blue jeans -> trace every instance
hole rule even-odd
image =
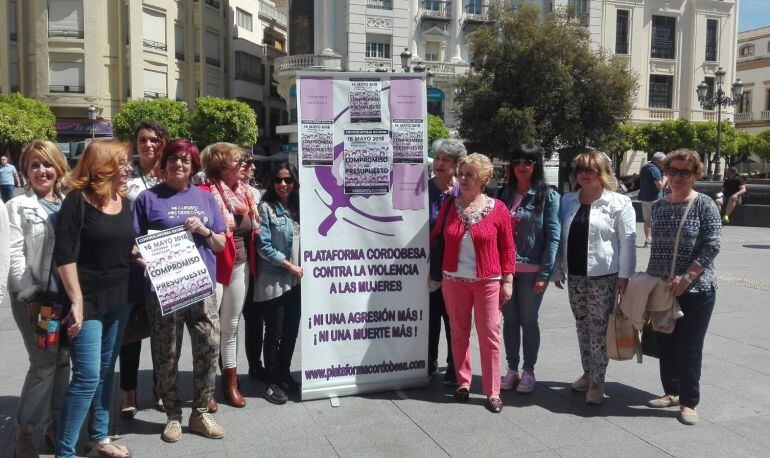
[[[90,409],[89,435],[91,441],[98,442],[108,437],[109,421],[109,407],[111,400],[114,367],[120,349],[122,338],[131,307],[126,304],[114,310],[84,320],[81,331],[70,343],[70,352],[72,360],[72,380],[63,400],[58,430],[56,457],[73,457],[82,425]]]
[[[517,273],[515,277],[513,294],[510,301],[504,305],[503,312],[504,323],[503,328],[503,335],[508,367],[512,370],[518,370],[520,358],[519,353],[522,341],[522,330],[523,332],[523,357],[524,361],[522,369],[533,373],[537,359],[540,342],[540,332],[538,322],[539,309],[543,298],[543,294],[535,294],[533,289],[539,273]]]
[[[659,333],[660,359],[660,375],[665,394],[679,396],[680,405],[694,409],[698,405],[700,397],[699,386],[702,363],[702,352],[705,338],[716,299],[716,290],[704,292],[686,292],[678,297],[684,316],[676,320],[676,324],[673,333],[669,335]]]
[[[3,202],[7,202],[8,201],[14,197],[14,191],[15,187],[12,183],[11,185],[0,185],[0,198]]]

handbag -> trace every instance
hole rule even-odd
[[[122,340],[122,346],[138,342],[151,336],[151,329],[149,319],[144,307],[139,308],[135,308],[132,312]]]
[[[632,322],[628,317],[624,315],[619,306],[619,301],[616,301],[614,308],[609,317],[606,339],[606,348],[607,354],[610,359],[621,361],[630,360],[637,354],[637,361],[641,363],[640,345],[641,345],[639,332],[634,327]]]
[[[58,348],[66,343],[66,339],[63,338],[63,331],[62,321],[64,317],[65,308],[58,299],[58,293],[51,294],[50,289],[55,262],[52,256],[45,292],[37,297],[36,300],[41,303],[40,310],[37,319],[35,330],[35,345],[42,350],[58,351]]]
[[[642,332],[641,344],[642,354],[649,357],[660,358],[660,333],[654,330],[650,323],[645,323]]]
[[[447,216],[449,211],[449,207],[455,198],[450,196],[446,202],[442,206],[444,210],[440,224],[441,229],[438,234],[431,247],[430,256],[430,269],[429,273],[430,279],[439,282],[442,280],[443,274],[442,266],[445,248],[444,232]]]

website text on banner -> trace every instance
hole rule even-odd
[[[297,82],[298,98],[300,181],[300,206],[302,210],[301,252],[303,269],[301,338],[302,352],[302,399],[312,399],[427,385],[428,291],[428,232],[426,159],[427,147],[425,83],[423,78],[389,75],[373,78],[370,74],[307,73],[300,75]]]

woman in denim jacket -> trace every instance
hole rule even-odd
[[[266,326],[263,344],[263,349],[268,381],[265,398],[276,405],[288,402],[284,389],[299,391],[299,384],[290,376],[290,367],[298,333],[300,318],[300,281],[304,272],[299,265],[299,182],[296,168],[286,161],[275,166],[271,174],[272,186],[268,186],[259,206],[261,226],[257,242],[258,247],[257,274],[255,282],[253,299],[262,310]]]
[[[508,185],[502,189],[498,196],[508,207],[511,215],[516,249],[516,272],[513,297],[503,308],[503,334],[509,372],[501,380],[501,390],[511,390],[516,384],[518,393],[531,393],[535,387],[534,369],[540,344],[540,332],[538,322],[538,312],[552,272],[561,234],[561,225],[559,219],[560,195],[553,189],[548,187],[544,175],[543,152],[539,146],[528,144],[516,148],[511,155],[511,167]],[[522,335],[523,333],[523,363],[521,377],[518,373]]]

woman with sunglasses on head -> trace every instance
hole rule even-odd
[[[647,402],[650,407],[665,407],[680,406],[679,420],[686,425],[696,424],[699,418],[696,409],[700,397],[699,388],[704,340],[715,303],[717,286],[714,260],[719,252],[722,229],[719,211],[711,198],[693,190],[693,184],[701,175],[703,167],[697,152],[685,149],[681,149],[669,153],[663,163],[671,192],[652,206],[652,244],[650,257],[646,273],[666,279],[668,289],[677,299],[684,315],[677,320],[672,334],[658,334],[660,353],[660,376],[664,392],[664,396]],[[678,244],[678,253],[673,277],[669,277],[679,224],[685,218]]]
[[[244,407],[246,403],[238,388],[236,359],[237,353],[238,327],[245,301],[250,277],[255,276],[255,238],[260,228],[257,204],[249,190],[249,186],[242,181],[246,178],[247,162],[243,149],[231,143],[219,142],[206,147],[202,154],[203,169],[208,179],[208,184],[200,187],[213,195],[227,227],[225,233],[228,238],[225,249],[217,255],[217,299],[219,303],[220,327],[220,355],[222,375],[222,389],[224,398],[229,405],[236,407]]]
[[[110,406],[114,368],[131,307],[128,301],[128,283],[130,258],[135,236],[131,223],[130,206],[123,193],[132,168],[128,159],[129,145],[116,140],[98,140],[89,144],[78,164],[64,181],[70,192],[62,203],[57,217],[54,256],[61,282],[68,298],[70,311],[65,319],[72,363],[72,380],[63,399],[58,427],[56,456],[73,456],[82,425],[90,411],[89,432],[89,456],[130,457],[127,447],[112,444],[109,435]]]
[[[534,371],[540,344],[540,332],[538,322],[539,308],[552,273],[561,235],[561,227],[559,219],[560,195],[546,183],[543,160],[543,151],[539,146],[528,144],[517,147],[512,153],[508,184],[499,194],[499,198],[506,204],[511,215],[516,249],[516,271],[512,299],[503,306],[503,334],[508,366],[508,371],[501,381],[501,390],[511,390],[515,385],[518,393],[529,393],[533,391],[536,383]],[[518,372],[522,342],[523,340],[523,362],[521,376]]]
[[[606,348],[606,334],[609,317],[619,296],[623,294],[636,267],[635,239],[636,235],[636,218],[630,197],[614,192],[616,186],[609,159],[604,153],[596,151],[579,154],[573,162],[572,178],[577,190],[562,196],[560,215],[562,234],[553,277],[557,287],[562,288],[566,276],[570,304],[575,318],[583,373],[572,385],[573,391],[586,392],[585,403],[597,405],[604,400],[604,382],[608,359]]]
[[[182,403],[178,393],[178,364],[185,324],[190,334],[193,354],[193,408],[189,420],[189,429],[207,438],[218,439],[224,437],[224,430],[215,420],[209,409],[214,390],[220,339],[219,318],[215,294],[174,312],[162,315],[156,292],[150,290],[149,278],[145,280],[146,309],[151,329],[151,349],[154,367],[157,374],[157,386],[164,403],[167,419],[161,438],[167,442],[175,442],[181,439]],[[165,145],[159,161],[163,182],[139,194],[133,209],[133,225],[138,236],[144,235],[151,231],[159,231],[182,226],[191,234],[199,255],[206,265],[212,284],[215,284],[216,263],[214,255],[224,248],[226,226],[217,203],[212,195],[190,184],[193,176],[201,168],[198,148],[188,140],[180,139]]]
[[[59,408],[70,379],[69,350],[63,345],[48,347],[37,345],[35,330],[39,323],[50,316],[39,317],[44,306],[50,306],[58,291],[56,272],[52,260],[55,237],[55,224],[63,200],[62,181],[69,170],[66,159],[54,143],[47,141],[34,141],[25,148],[20,159],[21,169],[28,180],[25,194],[15,197],[6,203],[10,226],[10,252],[9,289],[13,316],[22,335],[29,358],[29,366],[19,400],[16,418],[18,426],[15,448],[16,456],[38,456],[32,434],[35,425],[47,425],[44,436],[48,444],[55,444]]]
[[[273,167],[271,175],[272,185],[268,186],[259,205],[259,215],[261,219],[261,230],[258,235],[258,249],[257,270],[259,274],[255,280],[253,298],[262,312],[265,324],[264,345],[264,359],[267,376],[266,398],[270,403],[283,404],[288,400],[285,390],[299,391],[299,386],[289,373],[299,328],[301,299],[300,286],[303,270],[300,264],[300,221],[298,173],[295,167],[287,162],[282,162]]]
[[[169,141],[169,135],[166,129],[160,122],[153,120],[144,120],[139,123],[134,132],[134,141],[133,150],[138,157],[138,163],[133,169],[127,184],[126,195],[131,207],[141,192],[158,184],[161,178],[158,163],[164,147]],[[123,399],[121,409],[121,418],[132,419],[137,411],[136,391],[138,384],[138,372],[140,360],[142,341],[138,340],[133,342],[124,343],[120,351],[120,387],[123,392]],[[146,316],[143,285],[144,279],[144,269],[135,263],[131,265],[129,297],[133,307],[126,333],[128,337],[138,326],[147,325],[142,320]],[[153,385],[154,406],[158,411],[163,411],[163,403]],[[153,383],[157,379],[153,370]]]

